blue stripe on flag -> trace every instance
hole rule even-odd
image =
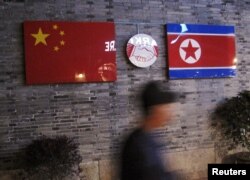
[[[210,25],[192,24],[175,24],[169,23],[171,24],[166,24],[167,33],[180,33],[183,31],[183,27],[186,27],[187,29],[188,30],[184,32],[186,33],[195,33],[220,34],[234,34],[235,32],[234,26],[230,26],[214,25]]]
[[[176,79],[193,78],[219,78],[228,77],[232,77],[236,76],[236,69],[232,69],[230,68],[228,69],[180,69],[182,70],[178,69],[174,70],[170,69],[169,72],[169,78],[172,79]]]

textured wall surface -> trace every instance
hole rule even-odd
[[[89,174],[97,172],[100,179],[110,179],[113,173],[105,174],[105,168],[112,167],[113,163],[109,163],[110,160],[116,159],[123,137],[139,124],[140,114],[139,104],[136,98],[142,84],[153,79],[169,83],[172,90],[181,92],[182,96],[174,114],[174,121],[167,127],[156,132],[163,140],[163,151],[173,162],[171,167],[175,170],[197,171],[197,175],[191,175],[192,179],[198,178],[206,172],[205,164],[199,166],[199,162],[207,163],[215,161],[213,154],[214,144],[211,138],[208,125],[209,116],[217,103],[224,98],[233,96],[243,89],[250,89],[250,0],[244,0],[97,0],[2,0],[0,4],[0,149],[0,167],[4,169],[14,166],[12,162],[16,154],[26,145],[36,138],[42,135],[52,136],[65,134],[76,138],[80,145],[80,149],[83,160],[87,165],[82,167]],[[114,21],[116,25],[116,43],[117,81],[113,83],[67,84],[32,86],[25,86],[25,76],[22,26],[23,20],[52,20],[75,21]],[[214,79],[167,80],[165,33],[164,24],[169,23],[194,23],[207,24],[234,25],[236,30],[238,66],[237,77],[232,78]],[[159,57],[154,65],[146,69],[137,68],[128,62],[125,52],[126,44],[129,38],[139,32],[149,34],[157,41],[159,48]],[[192,156],[195,152],[196,156]]]

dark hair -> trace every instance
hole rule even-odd
[[[149,112],[149,108],[152,106],[162,104],[166,104],[174,102],[178,101],[177,100],[178,93],[170,91],[163,91],[161,86],[159,82],[155,81],[149,81],[144,87],[142,91],[141,96],[142,106],[145,114],[147,115]]]

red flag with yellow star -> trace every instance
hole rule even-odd
[[[26,84],[40,84],[63,83],[88,82],[116,81],[116,68],[115,55],[116,51],[115,46],[115,32],[114,23],[102,22],[66,22],[44,21],[25,21],[24,26],[25,62],[26,70]]]

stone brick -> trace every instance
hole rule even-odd
[[[80,178],[84,179],[85,180],[97,180],[101,179],[99,177],[99,169],[98,162],[96,161],[92,161],[94,162],[82,163],[80,165]]]
[[[207,177],[207,164],[215,162],[215,157],[214,148],[209,148],[205,149],[197,149],[186,151],[177,152],[169,153],[165,154],[167,168],[171,171],[183,171],[181,172],[187,175],[185,176],[194,176]]]
[[[100,180],[109,180],[118,179],[118,171],[117,167],[119,167],[115,164],[118,163],[113,160],[102,160],[100,161],[99,162],[100,176]]]

